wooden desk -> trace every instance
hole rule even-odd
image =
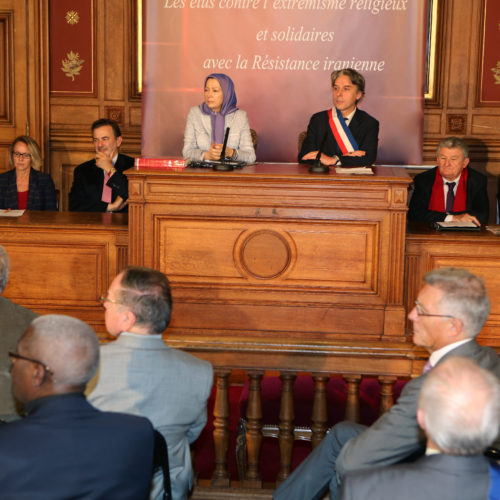
[[[483,278],[487,288],[491,304],[491,313],[479,337],[479,341],[486,345],[500,347],[500,238],[483,229],[479,232],[436,231],[428,225],[411,223],[408,227],[406,240],[405,301],[408,311],[412,308],[422,283],[422,279],[425,273],[433,269],[447,266],[464,267]],[[408,323],[408,332],[410,327]]]
[[[153,267],[167,274],[172,284],[175,303],[169,338],[179,336],[185,339],[206,336],[216,339],[218,335],[225,334],[265,339],[347,339],[370,340],[404,338],[405,314],[403,303],[403,282],[407,189],[410,179],[404,169],[378,167],[372,176],[308,174],[307,166],[292,164],[261,164],[230,172],[195,169],[165,172],[128,170],[129,184],[129,218],[130,224],[129,257],[131,263]]]
[[[28,211],[19,218],[0,218],[0,243],[6,248],[11,260],[11,266],[9,282],[4,295],[17,303],[43,314],[54,313],[66,314],[77,317],[87,322],[103,336],[105,331],[103,311],[99,299],[101,295],[105,294],[112,279],[127,263],[128,227],[128,214],[114,214]]]

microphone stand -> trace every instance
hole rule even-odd
[[[227,127],[225,133],[225,135],[222,149],[220,157],[219,162],[214,164],[212,168],[213,168],[214,171],[230,171],[234,170],[234,166],[226,161],[225,156],[226,149],[228,137],[230,129],[231,128]]]
[[[315,159],[313,164],[309,168],[309,173],[329,173],[329,166],[321,163],[321,156],[326,140],[328,131],[325,131],[322,141]]]

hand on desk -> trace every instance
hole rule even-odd
[[[478,226],[480,226],[481,225],[478,219],[474,216],[467,213],[462,213],[464,214],[457,214],[452,215],[452,220],[455,221],[465,221],[469,222],[471,221]]]
[[[359,157],[365,156],[366,154],[366,152],[362,150],[357,150],[355,151],[346,153],[344,156]]]
[[[320,162],[325,165],[331,166],[336,165],[339,159],[336,155],[332,157],[322,153],[320,158]],[[346,154],[343,156],[360,157],[365,156],[366,152],[361,150],[357,150]],[[311,151],[302,157],[303,160],[315,160],[318,153],[318,151]]]
[[[332,166],[336,164],[338,160],[338,157],[334,156],[332,157],[322,153],[320,159],[321,164],[329,166]],[[311,151],[303,156],[301,160],[315,160],[318,153],[318,151]]]
[[[212,143],[212,144],[209,150],[204,153],[204,159],[208,160],[212,160],[216,161],[219,160],[222,152],[223,144],[218,144]],[[232,157],[234,153],[234,149],[226,147],[225,157]]]

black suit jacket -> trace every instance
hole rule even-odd
[[[29,187],[27,210],[44,210],[57,211],[57,204],[56,193],[54,183],[50,175],[30,168]],[[0,175],[0,209],[18,209],[16,170],[12,169]]]
[[[73,184],[69,194],[69,211],[96,212],[106,212],[108,204],[102,201],[101,202],[104,177],[104,171],[96,165],[95,158],[82,164],[75,168]],[[125,155],[119,154],[116,162],[114,166],[117,170],[113,176],[108,181],[107,185],[112,188],[112,202],[116,200],[117,196],[121,196],[124,200],[128,199],[128,181],[123,172],[128,169],[134,167],[134,158]],[[127,211],[127,207],[121,211]]]
[[[437,170],[438,166],[434,168],[419,174],[414,179],[414,191],[409,205],[408,220],[412,221],[431,222],[444,221],[447,214],[444,212],[432,211],[428,209]],[[466,167],[469,168],[466,191],[466,208],[465,212],[478,218],[481,224],[487,224],[489,215],[489,207],[487,189],[487,177],[470,167]],[[458,214],[464,212],[455,212]]]
[[[440,454],[422,457],[414,463],[400,464],[390,467],[378,468],[351,473],[345,476],[341,487],[340,500],[359,500],[363,499],[378,500],[455,500],[459,499],[476,500],[487,500],[490,485],[489,462],[483,455],[465,456],[455,456]]]
[[[146,418],[118,413],[102,412],[90,405],[83,394],[74,393],[66,395],[43,398],[25,405],[29,413],[26,418],[0,426],[0,496],[2,500],[75,499],[102,500],[115,499],[144,500],[148,499],[153,469],[154,431],[152,425]]]
[[[358,145],[359,149],[366,152],[365,156],[359,157],[343,156],[330,127],[327,110],[314,114],[310,120],[307,131],[307,135],[302,145],[298,158],[299,163],[311,163],[311,160],[302,160],[302,157],[309,152],[319,150],[326,132],[327,136],[322,152],[329,156],[339,156],[342,165],[349,166],[359,166],[370,165],[375,162],[377,154],[378,142],[379,122],[367,113],[358,108],[349,124],[349,128],[355,139]]]

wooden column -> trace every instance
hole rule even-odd
[[[327,420],[327,410],[326,387],[329,377],[321,374],[313,374],[314,386],[314,398],[312,414],[311,418],[312,422],[311,428],[312,430],[312,447],[314,448],[321,442],[325,435],[327,428],[326,424]]]
[[[258,488],[262,488],[262,483],[259,469],[260,453],[262,441],[262,411],[261,388],[262,377],[264,372],[260,371],[248,372],[249,382],[249,391],[247,411],[247,431],[246,436],[247,440],[248,460],[248,465],[246,477],[243,482],[245,487]]]
[[[344,377],[347,383],[347,399],[346,408],[345,419],[355,422],[359,422],[359,386],[361,379],[361,375],[352,375]]]
[[[277,479],[277,483],[282,482],[290,474],[294,439],[294,421],[295,417],[294,410],[294,382],[297,375],[290,373],[281,373],[280,376],[282,382],[279,431],[280,461],[280,470]]]
[[[214,408],[214,431],[213,431],[215,451],[215,469],[212,478],[212,485],[217,486],[229,486],[230,478],[227,467],[227,463],[229,436],[229,420],[230,414],[229,391],[229,377],[232,370],[215,369],[216,383],[216,396]]]

